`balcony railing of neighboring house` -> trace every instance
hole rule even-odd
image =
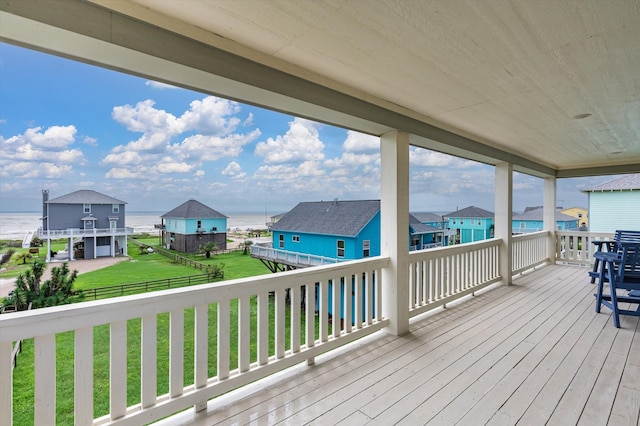
[[[224,282],[8,314],[0,314],[0,377],[11,377],[12,342],[34,338],[35,424],[50,423],[55,419],[56,395],[56,334],[71,331],[75,334],[75,354],[72,361],[75,369],[74,404],[75,424],[133,424],[148,423],[194,406],[198,410],[205,408],[207,400],[305,361],[311,365],[317,356],[388,326],[388,319],[381,317],[384,294],[382,272],[391,263],[387,257],[374,257]],[[409,253],[409,299],[405,305],[411,317],[465,296],[500,280],[499,261],[500,240],[490,240]],[[94,421],[93,328],[104,324],[110,325],[110,413]],[[157,396],[158,376],[158,354],[156,350],[159,316],[169,312],[169,389],[167,395]],[[128,340],[142,341],[140,380],[142,394],[137,404],[127,406]],[[545,239],[543,234],[513,239],[521,260],[518,267],[537,264],[545,255],[542,244],[528,242]],[[184,387],[185,324],[193,329],[193,352],[194,366],[193,383]],[[12,380],[1,380],[0,385],[0,413],[12,413]],[[141,320],[140,335],[127,337],[128,320]],[[230,335],[238,335],[237,353],[231,353]],[[348,318],[353,321],[330,321],[329,312]],[[216,374],[210,377],[207,370],[209,365],[218,365]],[[209,349],[210,334],[218,340],[215,349]],[[231,321],[232,305],[237,307],[237,320]],[[364,283],[362,285],[331,285],[338,282]],[[253,300],[257,300],[257,313],[251,314]],[[257,345],[256,355],[251,355],[251,344]],[[275,313],[270,327],[270,305]],[[193,324],[186,323],[185,318],[193,318]],[[353,303],[340,303],[352,297]]]
[[[611,240],[615,237],[613,233],[598,233],[573,230],[575,231],[556,231],[556,261],[569,264],[588,266],[592,265],[594,261],[593,256],[594,248],[593,241]]]
[[[250,252],[252,257],[260,258],[285,264],[306,267],[333,264],[344,261],[344,260],[316,255],[293,252],[285,250],[272,248],[270,243],[266,243],[262,244],[255,244],[250,247]]]
[[[427,243],[429,244],[416,245],[410,246],[409,249],[411,251],[423,250],[430,249],[443,246],[442,245],[442,243]]]
[[[98,228],[92,229],[70,228],[62,230],[44,230],[40,227],[37,231],[37,236],[42,239],[51,238],[64,238],[90,236],[117,236],[133,234],[134,231],[132,227],[126,227],[124,228]]]

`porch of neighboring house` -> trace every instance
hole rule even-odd
[[[402,337],[381,333],[317,359],[313,367],[301,366],[266,383],[259,382],[241,392],[235,392],[210,402],[207,413],[177,415],[159,423],[166,425],[190,423],[196,425],[231,424],[341,424],[345,425],[384,424],[468,424],[547,424],[637,425],[640,417],[640,336],[637,317],[622,316],[622,329],[613,328],[610,312],[606,308],[598,315],[594,309],[594,290],[585,267],[555,265],[543,267],[514,278],[513,284],[482,291],[470,299],[455,303],[411,324],[410,333]]]

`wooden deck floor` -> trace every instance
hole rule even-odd
[[[609,310],[604,309],[600,315],[594,312],[594,285],[590,285],[586,268],[566,266],[548,266],[517,278],[511,287],[499,287],[413,323],[410,334],[399,338],[381,333],[333,356],[317,359],[316,365],[300,367],[253,389],[254,394],[244,398],[235,392],[210,402],[208,411],[201,414],[184,413],[162,423],[205,425],[223,424],[358,425],[426,424],[565,425],[638,425],[640,420],[640,333],[637,318],[622,316],[622,329],[614,328]]]

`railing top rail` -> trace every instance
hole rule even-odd
[[[10,342],[20,339],[69,331],[78,328],[76,324],[81,324],[85,327],[96,326],[118,320],[126,320],[166,312],[180,308],[192,307],[199,304],[208,304],[258,294],[262,292],[289,288],[296,285],[310,284],[326,279],[328,274],[333,278],[355,274],[361,274],[363,270],[371,270],[387,267],[390,258],[382,257],[374,257],[365,259],[325,265],[249,278],[245,278],[180,288],[80,303],[0,315],[0,342]]]
[[[540,238],[545,237],[549,235],[549,231],[543,230],[544,231],[539,231],[528,233],[521,234],[513,236],[513,240],[527,240]]]

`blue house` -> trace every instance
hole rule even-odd
[[[452,212],[443,216],[447,219],[448,228],[456,231],[455,243],[467,243],[485,240],[493,237],[494,231],[494,213],[475,206],[470,206],[463,209]]]
[[[210,242],[215,243],[218,248],[222,250],[226,249],[227,231],[227,216],[224,215],[196,200],[191,199],[161,216],[163,233],[162,241],[167,248],[186,253],[194,253],[200,251],[201,246]]]
[[[512,216],[512,234],[520,234],[541,231],[544,229],[543,224],[543,207],[540,207],[532,209],[527,209],[524,213]],[[579,219],[575,217],[564,214],[559,211],[555,211],[556,229],[559,230],[577,230]]]
[[[273,249],[282,251],[308,254],[336,261],[351,260],[380,255],[380,200],[335,201],[301,202],[272,226],[273,238]],[[442,230],[423,224],[416,218],[410,215],[407,245],[409,249],[421,249],[431,247],[438,242]]]

